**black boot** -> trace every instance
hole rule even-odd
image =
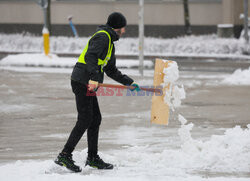
[[[99,169],[113,169],[113,165],[109,163],[105,163],[99,156],[100,155],[96,155],[91,157],[89,156],[88,155],[85,166],[89,165],[91,167]]]
[[[70,170],[74,172],[81,172],[81,168],[73,163],[76,162],[72,160],[72,154],[62,153],[60,153],[55,161],[55,163],[61,166],[63,166]]]

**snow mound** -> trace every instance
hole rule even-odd
[[[5,66],[13,66],[24,67],[22,66],[31,67],[47,67],[60,68],[73,68],[73,67],[77,61],[77,58],[72,58],[58,57],[58,56],[54,54],[49,54],[51,55],[47,56],[44,54],[38,54],[40,53],[34,54],[35,53],[31,54],[25,54],[9,55],[0,61],[0,65]],[[131,60],[126,59],[122,60],[117,60],[115,65],[119,68],[134,68],[139,66],[139,61],[137,60]],[[152,68],[154,65],[152,61],[148,60],[144,60],[144,67],[147,68]]]
[[[235,70],[235,72],[231,75],[225,78],[222,82],[222,83],[232,85],[250,85],[250,66],[249,68],[244,70],[240,69]]]
[[[230,173],[231,172],[249,172],[250,168],[249,159],[250,161],[250,124],[248,124],[246,129],[243,129],[239,126],[226,130],[223,135],[213,135],[209,140],[204,142],[197,140],[193,139],[190,132],[194,126],[192,122],[187,124],[187,120],[181,115],[179,115],[179,120],[181,123],[181,128],[179,128],[178,133],[181,139],[182,144],[181,149],[182,154],[181,155],[182,164],[188,167],[217,172],[221,171]]]
[[[185,55],[189,54],[196,55],[216,55],[220,54],[227,55],[243,55],[245,50],[245,44],[243,39],[227,38],[228,39],[219,38],[215,35],[204,35],[202,36],[186,36],[175,38],[169,39],[155,38],[145,37],[144,46],[145,55],[164,55],[168,54],[179,55]],[[28,34],[0,34],[0,51],[33,52],[43,52],[43,40],[42,36],[35,36]],[[76,53],[80,54],[87,43],[90,37],[82,37],[76,38],[72,37],[52,36],[50,38],[50,49],[52,53]],[[117,44],[116,42],[116,54],[125,54],[138,55],[138,38],[121,38]],[[250,49],[246,50],[249,54]]]
[[[62,67],[66,68],[73,67],[76,62],[76,59],[72,58],[63,58],[59,57],[56,55],[52,54],[48,56],[47,56],[44,54],[40,54],[36,53],[38,54],[25,54],[9,55],[1,60],[0,63],[0,65],[7,66],[22,66],[41,67]]]

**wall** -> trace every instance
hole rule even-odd
[[[121,11],[126,15],[129,24],[137,24],[138,20],[138,13],[139,7],[137,2],[92,2],[52,2],[51,7],[52,19],[52,23],[59,24],[63,24],[68,23],[67,20],[68,15],[74,15],[74,22],[78,24],[100,24],[106,21],[106,17],[113,11]],[[43,14],[41,8],[34,2],[25,1],[13,2],[0,1],[0,23],[43,23]],[[145,24],[156,25],[183,25],[183,7],[182,3],[176,2],[158,2],[154,3],[145,3]],[[195,25],[214,25],[221,21],[222,14],[221,13],[222,3],[190,3],[191,23]]]

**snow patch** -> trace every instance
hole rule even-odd
[[[58,56],[54,54],[49,54],[51,55],[47,56],[44,54],[18,54],[16,55],[9,55],[0,61],[0,65],[5,66],[16,66],[21,67],[19,66],[36,67],[44,67],[49,68],[47,67],[60,68],[73,68],[76,62],[77,62],[77,58],[72,58],[58,57]],[[117,60],[115,65],[119,68],[132,68],[137,67],[139,66],[139,62],[138,60],[124,59],[122,60]],[[144,60],[144,67],[147,68],[152,68],[154,65],[152,61],[150,60]]]
[[[231,75],[230,75],[223,80],[222,83],[232,85],[250,85],[250,66],[249,68],[244,70],[240,69],[235,70],[235,72]]]
[[[32,110],[36,109],[37,107],[37,105],[28,104],[24,103],[26,104],[15,105],[5,104],[2,102],[0,102],[0,108],[1,112],[6,113],[10,113],[21,112],[29,110],[29,111]]]
[[[205,170],[215,171],[229,172],[227,173],[233,172],[237,173],[239,171],[244,172],[248,172],[250,169],[250,163],[246,160],[250,160],[250,124],[247,125],[247,128],[243,129],[239,126],[226,130],[223,135],[213,135],[209,140],[204,142],[197,140],[193,139],[190,133],[193,127],[193,123],[187,123],[188,121],[181,115],[179,115],[179,121],[181,122],[181,126],[178,131],[178,135],[180,136],[182,144],[181,146],[181,150],[185,158],[182,159],[183,164],[187,166],[189,165],[193,168]]]
[[[168,66],[166,69],[165,67],[163,71],[164,75],[164,80],[163,87],[167,87],[165,93],[164,99],[165,103],[169,105],[169,107],[173,110],[181,105],[181,100],[185,98],[186,96],[185,90],[183,85],[178,86],[177,83],[176,83],[179,78],[179,71],[177,63],[174,61],[169,61]]]
[[[76,62],[76,59],[74,58],[60,58],[56,55],[52,54],[48,56],[47,56],[44,54],[19,54],[15,55],[9,55],[1,60],[0,65],[7,66],[22,66],[41,67],[65,67],[63,68],[73,67]]]
[[[226,38],[219,38],[214,33],[213,35],[191,36],[186,36],[175,38],[166,39],[145,37],[144,44],[144,51],[145,55],[156,55],[158,56],[163,55],[167,56],[168,55],[176,56],[187,55],[204,55],[208,56],[214,55],[233,56],[236,58],[244,55],[245,49],[245,43],[244,39]],[[42,36],[33,36],[29,34],[24,35],[22,34],[0,34],[0,51],[19,52],[43,52],[43,40]],[[76,38],[72,37],[52,36],[50,38],[50,51],[53,53],[73,53],[80,54],[87,43],[90,37],[82,37]],[[138,38],[121,38],[118,43],[115,43],[116,47],[116,54],[124,55],[138,55]],[[250,49],[248,49],[246,53],[250,53]],[[247,58],[250,56],[244,56]]]
[[[65,134],[64,133],[60,134],[54,134],[44,135],[40,137],[47,138],[54,138],[65,139],[69,137],[69,134]]]

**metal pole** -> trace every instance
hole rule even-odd
[[[47,9],[45,8],[43,8],[44,18],[44,27],[48,29],[47,18],[46,17],[47,13]]]
[[[189,3],[188,0],[183,0],[184,10],[184,15],[185,27],[185,31],[186,35],[191,35],[192,33],[190,23],[189,7]]]
[[[78,37],[78,34],[76,29],[72,21],[73,16],[71,14],[68,18],[70,26],[72,30],[75,37]]]
[[[50,34],[51,34],[51,0],[47,0],[46,15],[46,21],[47,25],[46,25],[48,29]]]
[[[41,0],[41,7],[43,8],[44,18],[44,27],[48,29],[47,14],[48,1],[46,0]]]
[[[244,37],[247,44],[249,42],[248,29],[248,0],[244,0]]]
[[[143,69],[144,65],[143,67],[144,55],[144,0],[139,0],[139,5],[140,9],[139,14],[139,72],[143,77]]]

